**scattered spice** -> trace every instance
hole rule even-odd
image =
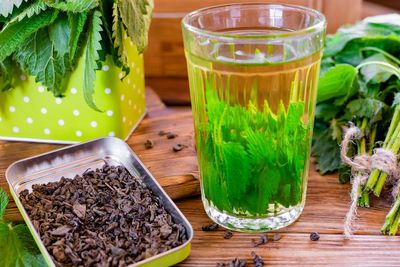
[[[202,231],[214,231],[218,230],[219,225],[215,223],[210,223],[209,225],[203,226],[202,227]]]
[[[255,267],[260,267],[264,266],[264,262],[260,256],[256,255],[254,251],[252,251],[251,254],[253,258],[253,262]]]
[[[230,239],[231,238],[233,234],[231,230],[226,230],[224,233],[224,239]]]
[[[149,138],[144,144],[146,149],[149,149],[153,147],[153,143],[151,139],[150,141]]]
[[[320,235],[316,232],[312,232],[310,235],[310,240],[313,241],[318,241],[320,239]]]
[[[245,260],[247,259],[242,259],[234,258],[231,262],[225,263],[217,263],[216,266],[219,267],[242,267],[246,266],[247,261]]]
[[[172,139],[176,137],[178,135],[171,133],[167,135],[167,139]]]
[[[266,233],[261,235],[259,240],[256,242],[253,238],[251,241],[253,247],[257,247],[261,245],[269,243],[268,242],[268,234]]]
[[[278,241],[282,238],[280,234],[279,233],[275,233],[273,237],[272,238],[273,243],[274,242]]]
[[[72,179],[62,177],[60,181],[41,185],[33,185],[31,194],[26,189],[20,193],[20,199],[56,266],[124,266],[132,264],[179,246],[188,240],[185,228],[182,224],[175,224],[172,217],[161,204],[159,198],[152,193],[142,182],[139,178],[132,177],[124,167],[105,164],[102,168],[94,170],[88,170]]]
[[[187,146],[184,145],[182,144],[178,144],[173,147],[173,151],[176,152],[180,151]]]

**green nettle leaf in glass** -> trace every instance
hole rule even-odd
[[[287,226],[296,220],[300,215],[304,206],[310,157],[310,150],[321,56],[324,42],[326,23],[324,16],[316,11],[298,6],[251,3],[226,5],[207,8],[190,13],[182,21],[183,33],[189,78],[197,150],[201,181],[202,198],[206,212],[214,221],[225,227],[240,231],[267,231]]]

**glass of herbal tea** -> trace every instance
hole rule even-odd
[[[240,231],[267,231],[287,226],[299,217],[305,204],[306,191],[320,62],[324,42],[326,23],[325,17],[317,11],[299,6],[252,3],[216,6],[202,9],[186,15],[182,21],[183,35],[190,87],[203,203],[208,216],[217,223],[227,228]]]

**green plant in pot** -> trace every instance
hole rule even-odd
[[[129,67],[126,63],[126,54],[122,42],[124,29],[137,46],[139,52],[143,52],[147,45],[147,33],[150,23],[153,1],[149,0],[76,0],[72,1],[52,0],[10,0],[1,4],[0,9],[0,74],[7,82],[3,90],[12,87],[14,77],[13,72],[16,67],[32,76],[36,76],[36,81],[41,83],[57,97],[63,94],[62,82],[73,69],[80,57],[85,56],[84,91],[85,100],[92,108],[97,109],[92,99],[95,70],[101,67],[101,63],[108,54],[112,55],[115,64],[128,73]]]

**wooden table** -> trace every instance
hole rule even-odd
[[[192,224],[195,231],[191,255],[178,266],[215,266],[217,262],[227,262],[235,257],[248,259],[248,266],[252,266],[250,254],[253,250],[262,257],[266,265],[283,266],[289,265],[338,266],[400,266],[400,238],[381,235],[379,230],[390,207],[384,200],[372,199],[372,208],[359,210],[358,228],[353,240],[345,240],[342,233],[343,221],[349,205],[349,185],[340,185],[335,174],[322,177],[317,173],[313,164],[310,169],[306,206],[299,220],[287,228],[279,230],[282,236],[279,242],[270,242],[257,248],[251,247],[251,239],[258,239],[260,234],[250,233],[234,233],[232,238],[228,240],[223,238],[224,231],[206,232],[201,231],[201,226],[211,222],[205,213],[199,195],[196,158],[193,142],[193,128],[190,108],[166,108],[152,92],[148,90],[149,114],[127,142],[138,155],[171,196],[175,199],[178,206]],[[39,144],[0,141],[0,186],[8,190],[5,179],[5,171],[9,164],[16,160],[55,149],[61,145]],[[12,201],[6,212],[6,218],[10,220],[23,220]],[[169,140],[157,134],[159,130],[170,131],[179,134],[176,139]],[[171,147],[178,142],[188,145],[188,148],[176,153],[172,152]],[[143,144],[147,139],[153,139],[154,145],[153,149],[145,150]],[[316,242],[310,241],[309,234],[315,231],[322,237]],[[190,198],[180,199],[189,195],[196,195]]]

